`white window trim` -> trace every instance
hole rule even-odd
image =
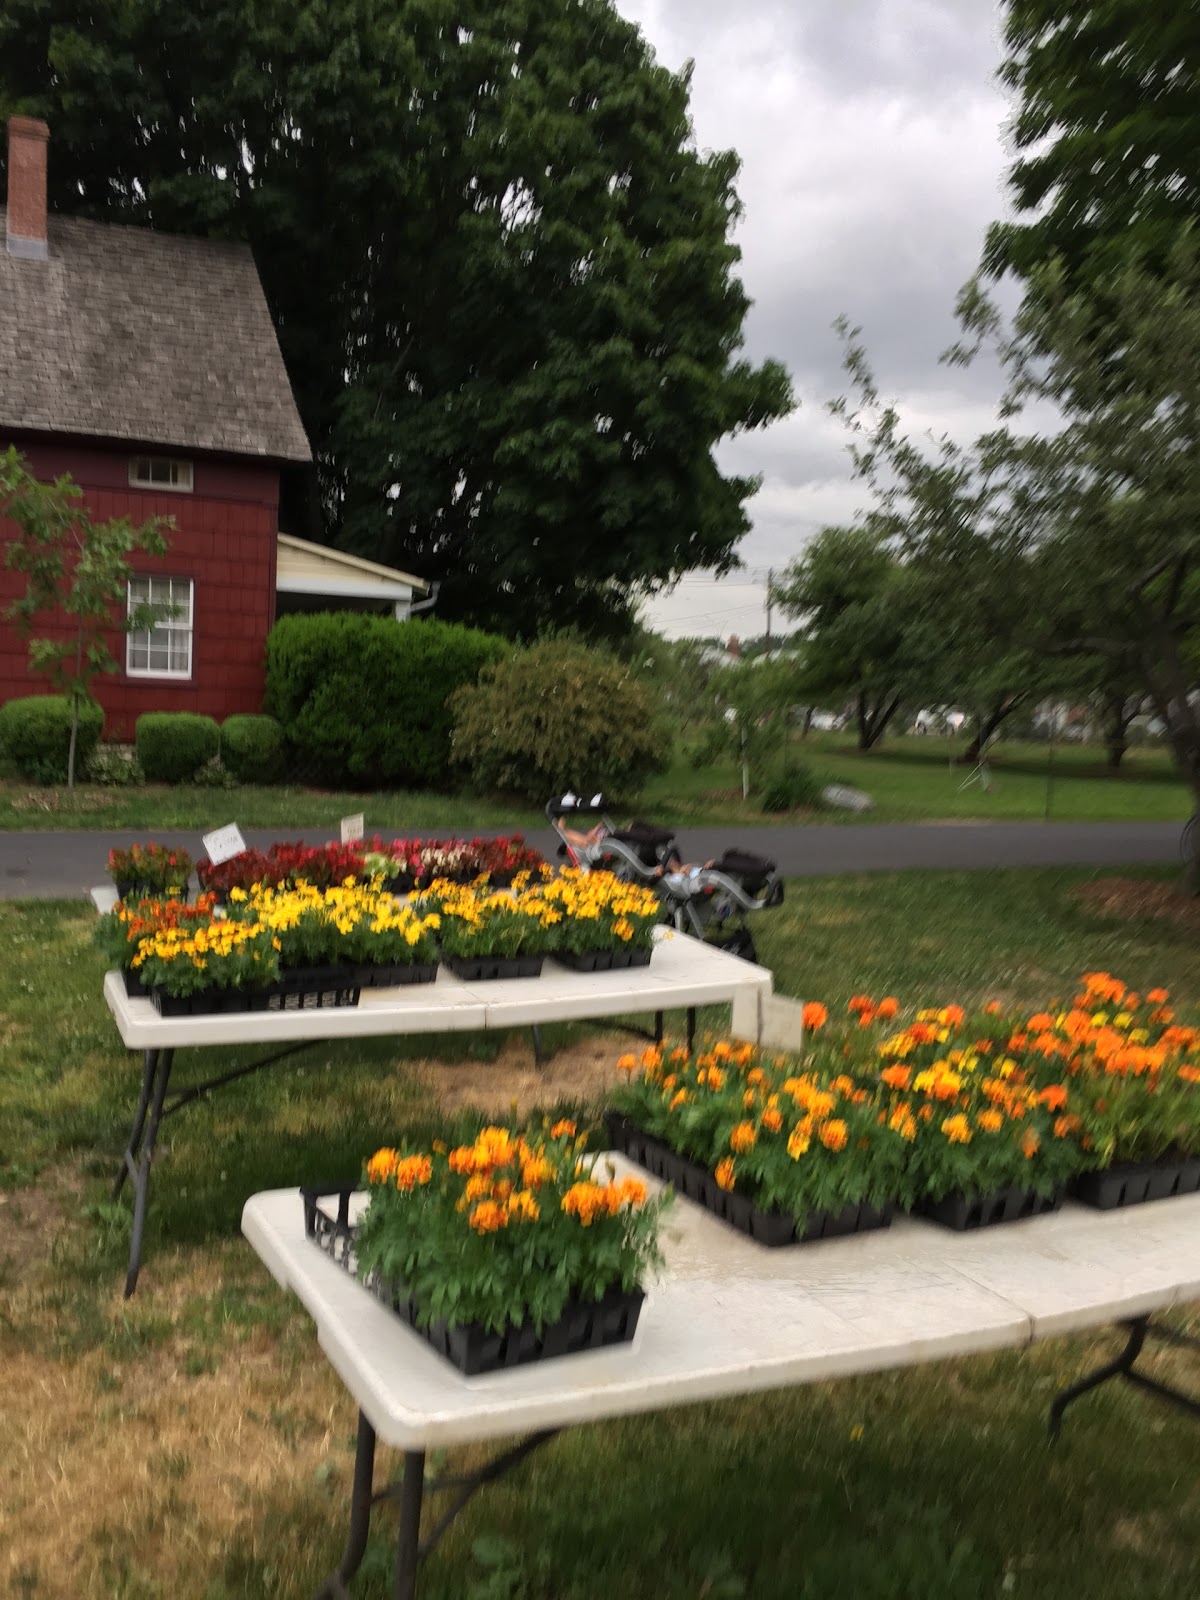
[[[160,577],[160,581],[169,581],[176,584],[187,583],[189,591],[188,620],[185,630],[176,618],[165,618],[158,626],[168,630],[186,632],[188,661],[187,669],[136,667],[131,662],[134,639],[154,630],[134,630],[126,634],[126,676],[130,678],[184,681],[192,680],[194,667],[195,583],[193,579],[154,574],[134,575],[127,585],[127,617],[132,602],[132,583]]]
[[[194,471],[193,462],[187,458],[168,457],[146,454],[131,457],[129,461],[129,486],[155,492],[190,494],[194,492]],[[186,470],[186,482],[172,483],[157,482],[138,476],[137,469],[141,462],[164,462]]]

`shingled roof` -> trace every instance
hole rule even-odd
[[[5,210],[0,207],[0,428],[82,435],[296,462],[312,458],[249,247],[68,218],[49,218],[47,260],[22,259],[4,252]]]

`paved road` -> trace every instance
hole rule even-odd
[[[981,822],[789,827],[783,826],[683,829],[678,837],[686,860],[701,861],[717,856],[730,844],[772,857],[788,876],[818,876],[849,872],[919,868],[980,869],[1023,866],[1094,865],[1179,862],[1180,823],[997,823]],[[104,879],[108,848],[146,838],[145,832],[38,831],[24,833],[0,831],[0,899],[79,896]],[[194,855],[201,853],[199,832],[154,833],[159,842],[180,844]],[[299,831],[246,830],[247,843],[263,847],[277,839],[299,837]],[[549,831],[528,833],[530,842],[548,852],[552,849]],[[318,832],[309,829],[308,842],[317,842]]]

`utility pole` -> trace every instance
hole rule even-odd
[[[773,569],[769,569],[767,577],[766,604],[766,654],[769,658],[771,650],[772,608]]]

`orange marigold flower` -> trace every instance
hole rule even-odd
[[[522,1161],[521,1176],[522,1186],[527,1189],[538,1189],[553,1177],[554,1169],[549,1160],[540,1155],[531,1155]]]
[[[796,1125],[789,1136],[787,1143],[787,1151],[792,1160],[797,1160],[809,1150],[811,1139],[809,1128],[805,1121]]]
[[[1001,1007],[998,1001],[993,1000],[986,1003],[983,1009],[986,1015],[995,1015],[999,1014]]]
[[[1166,1003],[1170,999],[1169,991],[1163,988],[1155,988],[1148,991],[1145,997],[1147,1002],[1153,1005],[1161,1005]]]
[[[724,1190],[731,1191],[735,1185],[735,1165],[732,1157],[727,1156],[715,1167],[714,1176],[717,1183]]]
[[[617,1062],[617,1068],[628,1073],[632,1073],[636,1069],[637,1063],[635,1056],[631,1053],[626,1053],[619,1058]]]
[[[752,1148],[756,1142],[757,1134],[753,1123],[749,1121],[743,1121],[736,1125],[730,1134],[729,1141],[731,1149],[737,1153],[742,1153]]]
[[[648,1192],[646,1184],[641,1179],[629,1177],[623,1180],[619,1186],[620,1203],[635,1209],[640,1208],[646,1201]]]
[[[1046,1086],[1038,1096],[1039,1101],[1049,1110],[1053,1112],[1061,1111],[1068,1101],[1068,1090],[1065,1084],[1055,1084]]]
[[[898,1000],[893,996],[885,996],[876,1008],[876,1015],[883,1020],[889,1020],[897,1015],[899,1008]]]
[[[972,1133],[966,1116],[960,1113],[943,1120],[941,1125],[942,1131],[946,1138],[952,1143],[969,1143],[972,1139]]]
[[[1200,1084],[1200,1067],[1188,1064],[1184,1064],[1178,1067],[1177,1077],[1186,1081]]]
[[[429,1156],[422,1155],[413,1155],[400,1159],[397,1164],[395,1179],[397,1187],[401,1192],[409,1192],[417,1186],[427,1184],[432,1178],[432,1162]]]
[[[756,1104],[756,1095],[754,1089],[746,1089],[743,1094],[743,1108],[749,1110]]]
[[[828,1017],[827,1008],[819,1002],[811,1001],[803,1005],[802,1016],[802,1024],[805,1029],[815,1031],[824,1026]]]
[[[830,1119],[819,1126],[817,1131],[820,1141],[831,1151],[838,1152],[845,1148],[848,1138],[848,1132],[845,1122],[840,1119]]]
[[[775,1108],[769,1107],[763,1111],[762,1124],[769,1131],[775,1133],[781,1131],[783,1118],[780,1111]]]
[[[604,1188],[594,1182],[583,1180],[572,1185],[563,1197],[561,1203],[561,1210],[567,1214],[577,1216],[583,1226],[589,1226],[599,1212],[608,1209]]]
[[[689,1096],[687,1089],[681,1088],[673,1095],[668,1108],[672,1112],[688,1102]]]
[[[368,1182],[374,1184],[388,1182],[393,1176],[400,1158],[396,1150],[389,1148],[382,1148],[371,1157],[366,1166]]]
[[[1174,1016],[1174,1012],[1170,1007],[1163,1006],[1157,1008],[1150,1013],[1150,1021],[1157,1023],[1169,1023],[1173,1021]]]
[[[1080,1127],[1080,1118],[1075,1115],[1070,1114],[1059,1116],[1055,1121],[1053,1127],[1054,1136],[1058,1138],[1064,1138],[1078,1131]]]
[[[855,1086],[853,1079],[844,1074],[840,1074],[832,1080],[831,1088],[840,1095],[848,1095],[854,1090]]]
[[[537,1221],[540,1215],[540,1208],[534,1195],[526,1188],[512,1193],[508,1198],[506,1207],[509,1217],[515,1216],[520,1220]]]
[[[577,1131],[576,1123],[569,1119],[560,1119],[550,1129],[551,1138],[569,1137],[573,1138]]]
[[[506,1209],[492,1200],[482,1200],[472,1211],[469,1218],[470,1227],[480,1233],[497,1231],[507,1225],[508,1214]]]
[[[909,1088],[912,1080],[912,1073],[910,1068],[898,1065],[893,1065],[883,1069],[880,1075],[882,1080],[888,1087],[899,1090],[905,1090]]]
[[[747,1083],[754,1086],[758,1086],[765,1082],[765,1073],[761,1067],[754,1067],[746,1076]]]
[[[888,1121],[889,1127],[907,1141],[911,1142],[915,1138],[917,1126],[910,1107],[905,1104],[900,1104],[893,1111]]]
[[[847,1006],[847,1010],[852,1013],[874,1009],[874,1003],[870,996],[860,994],[851,997]]]
[[[1030,1128],[1026,1130],[1022,1138],[1021,1146],[1024,1157],[1029,1161],[1036,1153],[1040,1146],[1040,1138],[1034,1129]]]
[[[1003,1115],[992,1107],[979,1114],[977,1121],[979,1127],[988,1132],[999,1132],[1003,1124]]]
[[[661,1049],[655,1046],[651,1046],[642,1051],[641,1062],[644,1069],[651,1070],[656,1069],[661,1065],[662,1057]]]
[[[943,1026],[954,1027],[961,1025],[965,1017],[963,1009],[957,1005],[941,1008],[937,1015],[937,1019]]]
[[[1054,1026],[1054,1020],[1048,1013],[1040,1012],[1030,1017],[1026,1025],[1027,1031],[1035,1033],[1044,1033],[1052,1030]]]

